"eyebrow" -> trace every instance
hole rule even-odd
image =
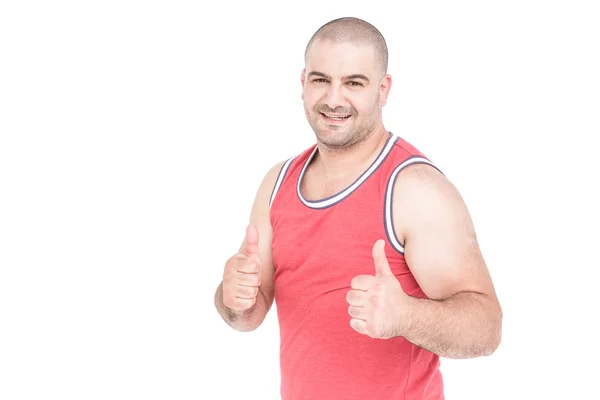
[[[365,75],[361,74],[351,74],[353,75],[346,76],[341,79],[346,80],[363,80],[369,83],[369,79]],[[323,73],[316,71],[311,71],[308,75],[309,78],[313,76],[317,76],[329,79],[331,79],[331,77]]]

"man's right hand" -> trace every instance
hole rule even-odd
[[[246,234],[243,248],[226,262],[224,270],[223,281],[223,304],[230,309],[237,311],[244,311],[249,309],[254,306],[261,282],[260,268],[260,261],[258,251],[258,232],[255,226],[249,225],[246,230]]]

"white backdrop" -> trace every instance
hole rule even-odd
[[[599,212],[597,148],[591,145],[600,133],[599,14],[593,1],[407,2],[368,1],[279,3],[167,1],[118,1],[94,2],[5,1],[0,9],[0,399],[279,399],[278,329],[274,308],[258,331],[238,334],[226,326],[213,308],[213,293],[221,278],[223,265],[242,240],[255,190],[267,169],[312,144],[315,138],[302,113],[300,77],[305,43],[320,25],[338,16],[358,16],[378,26],[388,41],[393,88],[384,112],[385,127],[410,141],[431,158],[459,188],[469,207],[505,313],[503,343],[492,357],[469,360],[442,360],[447,399],[490,399],[593,398],[597,395],[598,327],[597,297]]]

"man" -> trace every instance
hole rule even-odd
[[[423,154],[403,139],[387,131],[382,122],[382,110],[391,87],[391,78],[387,71],[387,46],[380,32],[370,24],[357,18],[342,18],[327,23],[318,30],[307,45],[301,83],[306,116],[318,142],[291,159],[280,162],[267,173],[257,192],[245,237],[237,254],[226,262],[222,281],[214,295],[218,312],[231,327],[243,332],[258,328],[275,300],[280,326],[281,399],[386,399],[444,399],[439,357],[466,358],[491,355],[501,342],[502,313],[487,267],[480,252],[470,215],[457,189]]]

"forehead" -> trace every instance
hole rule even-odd
[[[345,42],[335,42],[331,40],[318,40],[313,43],[310,48],[307,55],[306,66],[307,72],[314,71],[319,71],[331,76],[345,76],[353,74],[363,74],[369,76],[376,74],[377,67],[375,50],[373,46],[365,43],[344,41]]]

